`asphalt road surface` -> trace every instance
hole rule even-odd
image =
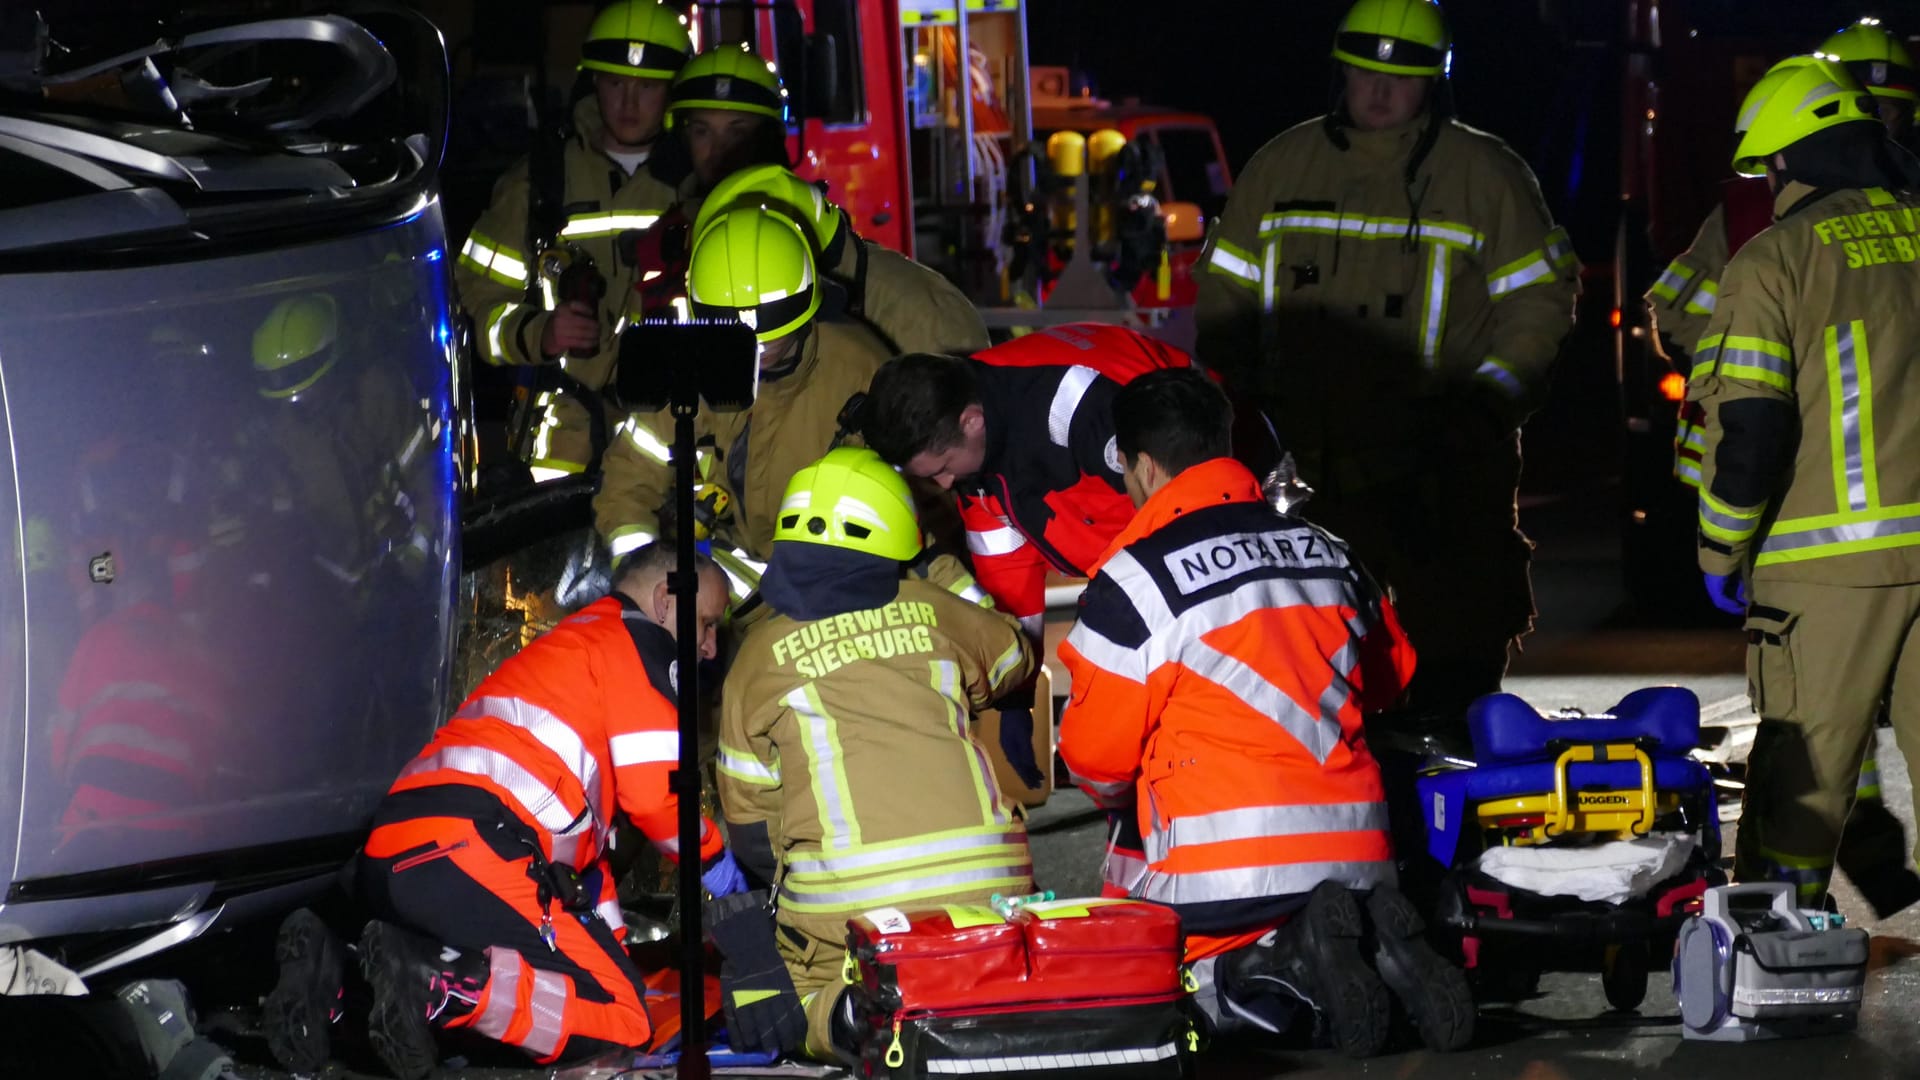
[[[1656,970],[1646,1002],[1634,1013],[1610,1012],[1593,974],[1548,974],[1530,999],[1484,1008],[1475,1045],[1465,1052],[1443,1056],[1409,1049],[1363,1063],[1321,1052],[1219,1046],[1200,1062],[1199,1076],[1232,1080],[1275,1077],[1310,1078],[1589,1080],[1670,1077],[1700,1080],[1835,1076],[1856,1080],[1920,1077],[1920,963],[1910,959],[1920,948],[1920,909],[1878,924],[1844,881],[1835,889],[1843,912],[1873,932],[1873,966],[1858,1032],[1849,1035],[1741,1046],[1684,1042],[1668,980]],[[1745,716],[1742,637],[1727,623],[1676,625],[1642,619],[1624,611],[1604,498],[1585,504],[1554,502],[1529,507],[1524,517],[1541,545],[1536,573],[1542,619],[1515,665],[1508,687],[1542,707],[1603,709],[1632,689],[1665,682],[1693,687],[1717,722],[1738,727]],[[1033,849],[1042,884],[1066,896],[1094,893],[1103,838],[1100,815],[1076,792],[1059,793],[1033,820]],[[211,1016],[209,1025],[245,1060],[242,1076],[285,1077],[270,1067],[262,1044],[247,1035],[245,1008]],[[1888,802],[1912,828],[1912,787],[1884,731],[1881,769]],[[378,1076],[362,1052],[347,1051],[348,1064],[330,1065],[326,1077]],[[473,1067],[458,1075],[489,1079],[547,1076],[548,1070]],[[263,962],[257,952],[242,967],[258,978]]]

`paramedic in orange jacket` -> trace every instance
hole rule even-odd
[[[1388,1035],[1390,985],[1435,1049],[1454,1049],[1470,1038],[1473,1010],[1465,979],[1422,943],[1420,918],[1397,891],[1381,775],[1362,734],[1362,714],[1394,704],[1411,676],[1415,660],[1390,603],[1373,588],[1339,542],[1302,519],[1280,515],[1264,501],[1255,475],[1228,456],[1231,410],[1218,387],[1191,368],[1143,374],[1115,395],[1112,415],[1127,492],[1140,510],[1103,556],[1081,602],[1080,620],[1059,651],[1073,682],[1059,749],[1078,783],[1106,807],[1134,807],[1148,860],[1130,893],[1179,910],[1201,991],[1196,997],[1217,1025],[1284,1028],[1288,1000],[1301,999],[1319,1012],[1327,1039],[1354,1057],[1379,1053]],[[1361,950],[1367,915],[1374,925],[1376,974]]]
[[[541,1063],[650,1041],[641,977],[623,950],[624,926],[606,856],[616,813],[625,813],[661,852],[677,858],[677,802],[667,782],[679,759],[675,602],[666,582],[676,556],[670,544],[654,544],[634,552],[611,595],[580,610],[510,659],[481,684],[400,777],[375,814],[373,831],[356,865],[355,888],[375,918],[362,936],[360,961],[376,996],[369,1024],[374,1049],[399,1078],[425,1077],[436,1064],[435,1029],[463,1028],[519,1048]],[[698,586],[699,652],[711,660],[728,595],[726,578],[702,558]],[[745,890],[746,884],[712,821],[706,821],[700,849],[707,886],[716,895]]]

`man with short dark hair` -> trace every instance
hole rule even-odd
[[[1061,725],[1060,752],[1077,782],[1105,807],[1132,810],[1145,840],[1147,868],[1130,884],[1133,897],[1171,905],[1181,914],[1200,1004],[1216,1027],[1285,1030],[1297,1001],[1315,1009],[1325,1038],[1353,1057],[1379,1053],[1388,1035],[1391,987],[1433,1049],[1458,1049],[1472,1036],[1473,1002],[1464,977],[1423,943],[1420,915],[1397,890],[1381,774],[1363,735],[1362,716],[1395,704],[1412,674],[1414,659],[1390,602],[1374,589],[1340,542],[1302,519],[1275,513],[1250,470],[1227,456],[1232,413],[1222,392],[1201,372],[1189,369],[1145,374],[1117,392],[1111,407],[1125,487],[1139,512],[1097,563],[1076,626],[1059,652],[1072,677],[1072,698]]]
[[[1133,514],[1113,436],[1110,403],[1121,385],[1144,372],[1192,364],[1185,354],[1143,334],[1115,326],[1071,323],[1025,336],[966,358],[924,353],[897,358],[879,369],[871,383],[862,431],[866,444],[903,472],[956,491],[975,578],[1000,610],[1017,618],[1038,652],[1041,644],[1047,570],[1081,577]],[[1010,763],[1031,787],[1045,780],[1030,748],[1033,725],[1030,693],[1002,704],[1001,743]]]
[[[862,433],[868,445],[908,474],[957,492],[977,578],[1002,610],[1014,615],[1036,639],[1044,606],[1044,579],[1048,567],[1079,577],[1132,515],[1113,434],[1110,405],[1119,387],[1144,372],[1192,364],[1184,353],[1142,334],[1115,326],[1072,324],[1037,332],[966,358],[923,353],[901,357],[881,368],[872,381]]]

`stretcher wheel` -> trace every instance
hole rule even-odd
[[[1649,975],[1649,951],[1645,942],[1607,946],[1601,973],[1603,990],[1607,1000],[1614,1009],[1624,1012],[1634,1011],[1644,1001]]]

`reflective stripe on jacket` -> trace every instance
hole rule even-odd
[[[1031,863],[1024,827],[997,786],[987,753],[969,737],[972,715],[1034,674],[1034,652],[1011,620],[924,581],[905,580],[894,600],[878,608],[805,623],[776,613],[754,627],[742,646],[724,688],[718,768],[720,801],[732,825],[766,823],[782,855],[781,906],[794,914],[853,913],[958,893],[1020,893],[1031,887]]]
[[[1753,578],[1862,586],[1920,583],[1920,369],[1908,361],[1920,341],[1920,318],[1912,301],[1920,292],[1920,197],[1870,189],[1844,189],[1819,196],[1804,184],[1789,183],[1775,204],[1789,215],[1754,239],[1729,262],[1716,313],[1697,348],[1688,396],[1707,412],[1700,511],[1701,567],[1726,574],[1751,564]]]
[[[677,803],[668,786],[668,775],[677,767],[680,743],[674,694],[675,646],[672,636],[614,595],[587,606],[510,658],[480,684],[393,785],[394,793],[437,784],[469,784],[491,792],[540,834],[549,860],[585,870],[606,847],[615,809],[623,810],[657,848],[678,857]],[[721,850],[722,836],[709,820],[704,825],[700,856],[704,860]]]
[[[1072,699],[1061,724],[1060,752],[1079,783],[1105,805],[1119,805],[1134,794],[1149,867],[1134,896],[1211,912],[1194,926],[1209,929],[1261,918],[1273,899],[1305,893],[1325,879],[1363,888],[1394,880],[1382,781],[1361,729],[1362,714],[1396,701],[1413,669],[1413,656],[1387,600],[1368,598],[1343,546],[1304,520],[1278,515],[1262,501],[1254,475],[1228,458],[1188,468],[1148,500],[1101,566],[1082,599],[1080,619],[1059,652],[1072,677]]]

